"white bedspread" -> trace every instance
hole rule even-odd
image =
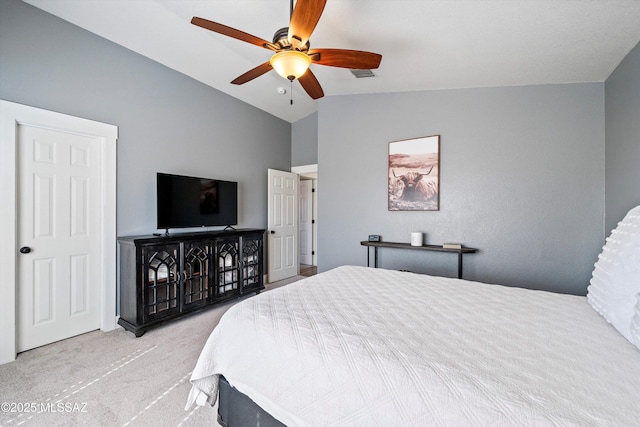
[[[193,385],[187,406],[216,402],[218,374],[223,374],[230,383],[288,426],[453,426],[480,425],[503,426],[523,425],[640,426],[640,353],[595,311],[583,297],[564,295],[365,267],[342,267],[250,298],[232,307],[223,317],[206,344],[191,378]]]

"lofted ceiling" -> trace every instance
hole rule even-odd
[[[311,38],[311,48],[338,48],[371,51],[382,55],[382,62],[374,77],[356,79],[349,70],[312,64],[312,69],[327,96],[354,94],[442,89],[604,81],[626,55],[640,40],[640,0],[593,0],[328,0],[322,16]],[[296,81],[292,85],[273,71],[241,86],[229,84],[231,80],[269,59],[270,51],[193,26],[190,18],[197,16],[230,26],[270,41],[275,31],[289,24],[290,0],[25,0],[26,2],[289,122],[294,122],[316,111],[318,102],[309,98]]]

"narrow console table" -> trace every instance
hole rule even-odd
[[[404,249],[428,251],[443,252],[454,253],[458,255],[458,278],[462,279],[462,260],[463,254],[474,253],[478,252],[477,248],[463,247],[459,249],[443,248],[442,246],[434,245],[413,246],[409,243],[387,242],[383,242],[361,241],[360,244],[367,247],[367,266],[370,266],[370,248],[374,247],[374,267],[378,268],[378,248],[387,248]]]

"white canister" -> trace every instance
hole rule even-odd
[[[423,244],[423,233],[421,232],[412,232],[411,235],[411,245],[414,246],[422,246]]]

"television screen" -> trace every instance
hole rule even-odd
[[[237,224],[237,182],[226,181],[203,178],[157,173],[157,228],[161,229],[208,226],[228,226]]]

